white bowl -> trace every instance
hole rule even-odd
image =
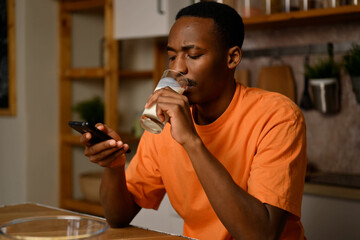
[[[104,234],[109,227],[105,220],[99,220],[88,217],[68,216],[47,216],[44,217],[19,218],[4,224],[0,226],[0,238],[2,237],[12,239],[23,239],[27,240],[40,239],[38,240],[51,239],[67,240],[76,239],[105,239]]]

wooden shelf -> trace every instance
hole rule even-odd
[[[153,71],[151,70],[144,70],[140,71],[132,70],[120,70],[119,72],[119,76],[120,78],[131,79],[140,79],[149,78],[153,78]]]
[[[76,0],[78,1],[70,0],[58,0],[62,2],[62,5],[65,11],[69,12],[82,11],[88,11],[94,9],[103,9],[105,4],[105,0]]]
[[[348,21],[360,19],[360,5],[358,6],[343,6],[334,8],[318,9],[314,9],[306,11],[296,11],[288,13],[281,13],[269,15],[265,15],[254,17],[244,18],[244,22],[246,30],[254,30],[268,28],[291,27],[309,25],[309,24],[313,25],[317,24],[318,25],[325,24]]]
[[[79,0],[75,1],[59,0],[59,84],[59,96],[60,100],[59,115],[60,131],[59,138],[60,180],[59,201],[60,207],[90,214],[103,215],[102,209],[99,203],[92,203],[82,200],[74,199],[73,192],[73,148],[77,146],[82,146],[79,141],[80,135],[72,134],[71,130],[66,123],[71,120],[72,114],[72,84],[74,79],[103,79],[105,102],[105,123],[112,127],[117,126],[118,121],[116,112],[117,110],[118,78],[118,49],[117,42],[113,37],[113,0]],[[81,11],[92,14],[94,11],[99,12],[104,15],[104,34],[105,46],[104,51],[106,59],[104,59],[105,65],[101,67],[72,68],[72,52],[73,48],[72,43],[73,24],[72,17],[76,11]]]
[[[65,77],[73,79],[89,79],[100,78],[104,78],[106,73],[105,69],[101,67],[95,67],[91,68],[79,68],[69,69],[65,70]],[[135,70],[119,70],[118,74],[120,79],[140,79],[153,78],[153,71],[151,70],[143,70],[139,71]]]
[[[61,137],[61,142],[64,144],[75,145],[82,146],[80,142],[80,137],[79,135],[63,134]]]
[[[65,70],[65,77],[71,78],[74,79],[83,79],[100,78],[104,78],[105,76],[105,69],[100,67],[96,68],[81,68],[69,69]]]

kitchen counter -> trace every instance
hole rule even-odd
[[[29,217],[49,216],[60,215],[85,216],[82,214],[62,209],[47,206],[43,205],[30,203],[22,204],[4,206],[0,206],[0,225],[4,224],[4,223],[18,218]],[[180,236],[176,236],[168,234],[140,228],[133,226],[128,227],[115,229],[113,228],[108,229],[106,233],[106,239],[133,239],[140,240],[144,239],[173,240],[180,240],[185,238]]]
[[[340,198],[354,200],[360,200],[360,175],[356,175],[336,173],[312,173],[307,175],[304,190],[304,194],[310,194],[328,197]]]

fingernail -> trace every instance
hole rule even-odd
[[[109,146],[112,147],[116,146],[116,141],[114,140],[112,140],[109,142]]]
[[[88,132],[85,136],[87,140],[91,139],[91,134],[89,133]]]

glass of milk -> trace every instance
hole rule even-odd
[[[184,75],[179,72],[170,69],[164,70],[164,72],[154,91],[167,87],[169,87],[178,93],[182,95],[188,85],[188,79]],[[152,133],[157,134],[161,133],[164,127],[167,122],[169,117],[165,113],[165,121],[163,122],[160,121],[156,113],[156,108],[157,104],[155,103],[149,108],[145,108],[145,109],[140,119],[140,123],[143,128],[148,131]]]

